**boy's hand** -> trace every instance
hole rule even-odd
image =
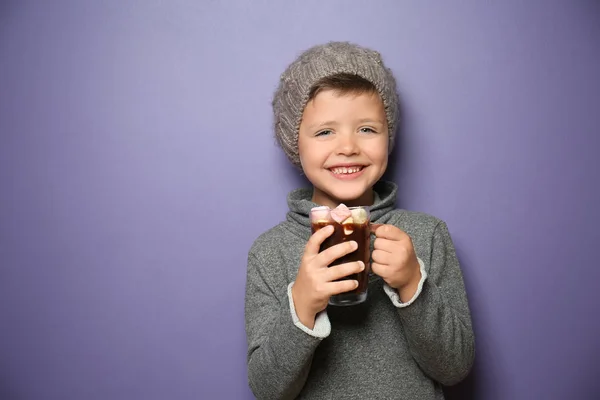
[[[332,234],[334,230],[332,226],[326,226],[313,234],[307,243],[295,282],[292,287],[292,296],[296,313],[302,324],[313,330],[316,314],[325,309],[331,296],[356,289],[359,283],[355,280],[349,280],[335,281],[349,275],[362,271],[365,267],[363,262],[353,262],[327,267],[335,260],[358,249],[355,241],[341,243],[331,247],[319,253],[320,246],[324,240]]]
[[[416,256],[411,238],[402,230],[392,225],[372,224],[371,230],[375,233],[374,249],[372,253],[372,263],[371,267],[373,272],[378,275],[391,287],[397,290],[400,296],[401,302],[407,302],[413,297],[417,290],[419,282],[421,278],[420,267]]]

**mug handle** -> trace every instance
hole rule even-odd
[[[369,223],[370,233],[373,234],[374,234],[376,230],[384,224]]]

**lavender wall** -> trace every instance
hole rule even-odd
[[[406,120],[390,176],[401,185],[401,206],[438,215],[449,223],[463,265],[477,336],[477,361],[472,377],[451,392],[455,397],[483,399],[590,399],[598,397],[600,344],[598,243],[600,87],[600,4],[594,0],[563,1],[445,2],[354,1],[274,1],[24,1],[4,0],[0,6],[0,399],[250,399],[246,382],[243,307],[246,251],[256,235],[284,218],[286,192],[303,182],[275,148],[270,129],[270,97],[282,69],[305,47],[328,40],[349,40],[378,48],[399,78]]]

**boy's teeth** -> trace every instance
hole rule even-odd
[[[333,173],[338,174],[348,174],[355,173],[360,171],[362,167],[357,167],[337,167],[332,169]]]

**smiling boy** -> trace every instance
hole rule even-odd
[[[273,103],[276,138],[291,162],[302,170],[312,185],[312,189],[298,189],[288,195],[289,212],[285,221],[261,235],[249,251],[245,309],[248,344],[248,372],[250,386],[258,399],[324,398],[329,399],[443,399],[441,385],[452,385],[467,376],[473,362],[474,342],[469,309],[461,271],[448,230],[444,222],[432,216],[395,208],[397,186],[381,179],[387,167],[398,121],[398,99],[395,80],[377,52],[348,43],[334,42],[308,49],[283,72]],[[351,206],[368,206],[375,226],[368,300],[361,305],[348,307],[327,306],[330,296],[356,289],[357,281],[342,278],[370,267],[357,262],[327,267],[335,260],[356,250],[356,242],[346,242],[319,252],[320,244],[332,233],[332,229],[324,228],[311,235],[309,212],[315,206],[335,207],[342,203]]]

